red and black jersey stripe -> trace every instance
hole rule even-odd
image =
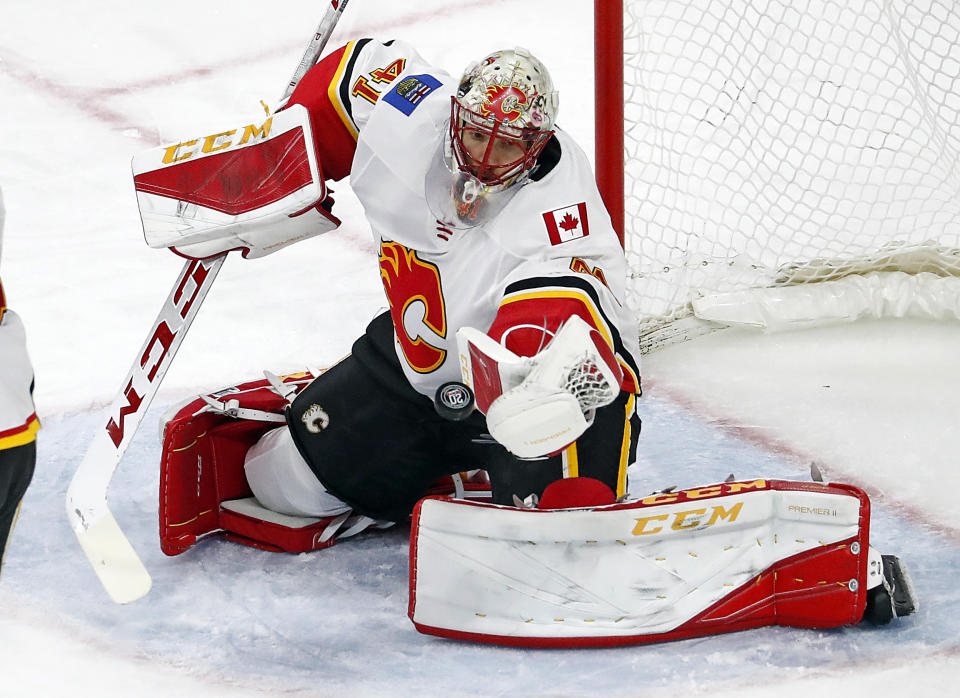
[[[345,113],[341,117],[345,116],[350,122],[356,132],[356,126],[353,116],[351,100],[351,94],[354,71],[359,57],[364,47],[372,41],[372,39],[362,39],[349,43],[346,49],[346,54],[341,61],[341,65],[336,73],[339,83],[333,86],[337,92],[340,104]],[[393,42],[387,42],[386,46]]]
[[[511,283],[505,290],[499,311],[488,333],[499,341],[507,334],[522,326],[541,330],[527,333],[514,341],[513,346],[508,336],[504,346],[519,354],[532,356],[541,349],[540,343],[546,343],[545,332],[554,333],[570,315],[576,314],[595,327],[611,346],[624,370],[623,390],[641,393],[639,368],[636,360],[625,347],[616,324],[612,322],[603,309],[597,290],[585,278],[559,277],[534,277]]]

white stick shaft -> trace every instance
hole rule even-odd
[[[102,441],[101,452],[112,451],[112,460],[119,461],[137,430],[203,301],[226,258],[222,256],[207,260],[186,262],[125,378],[120,392],[106,411],[106,425],[96,436]],[[116,464],[108,469],[101,467],[91,468],[93,453],[88,453],[74,477],[68,492],[68,498],[80,485],[92,492],[105,492]],[[86,507],[93,510],[96,506],[80,507],[79,519],[84,519]]]
[[[186,263],[126,378],[119,394],[107,411],[105,428],[97,432],[67,490],[66,509],[71,526],[103,586],[116,603],[129,603],[147,594],[152,583],[150,575],[109,509],[106,497],[111,479],[126,449],[138,428],[201,304],[226,258],[224,254],[212,259]],[[325,47],[349,0],[330,0],[329,5],[296,70],[281,99],[285,102]]]
[[[326,45],[349,0],[330,0],[330,3],[323,17],[305,51],[298,66],[281,98],[281,103],[286,101],[302,78],[315,63]]]
[[[67,490],[66,509],[71,526],[100,580],[115,602],[126,603],[145,595],[150,589],[150,576],[109,510],[106,500],[107,489],[119,462],[137,430],[202,303],[227,256],[223,255],[209,260],[187,261],[124,380],[120,393],[105,412],[105,425],[96,434]]]

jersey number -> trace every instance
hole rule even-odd
[[[384,68],[378,68],[373,70],[367,75],[363,75],[358,78],[354,84],[351,91],[351,95],[361,97],[372,103],[376,103],[381,93],[373,87],[370,83],[392,83],[402,72],[405,66],[406,58],[399,58]]]
[[[593,276],[606,286],[607,284],[603,270],[599,266],[595,267],[591,267],[588,263],[581,259],[574,257],[571,261],[570,268],[572,271],[583,274],[587,274]]]

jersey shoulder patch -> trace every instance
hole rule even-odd
[[[407,116],[411,115],[427,96],[442,85],[441,81],[429,74],[422,74],[418,75],[409,75],[400,80],[393,88],[388,91],[384,97],[384,101],[394,107]]]
[[[370,39],[362,39],[349,44],[343,55],[334,80],[330,88],[330,97],[346,126],[356,138],[358,132],[366,123],[373,108],[382,98],[409,115],[424,98],[442,83],[431,75],[406,75],[397,83],[403,72],[427,68],[425,62],[411,46],[401,41],[378,42]]]
[[[585,201],[575,203],[543,213],[542,217],[545,224],[551,245],[557,245],[588,236],[590,232],[587,210],[587,205]]]

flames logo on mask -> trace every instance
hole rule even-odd
[[[526,94],[515,86],[491,85],[485,91],[484,100],[480,105],[480,113],[484,116],[491,116],[497,121],[503,123],[513,123],[522,117],[529,102]]]

